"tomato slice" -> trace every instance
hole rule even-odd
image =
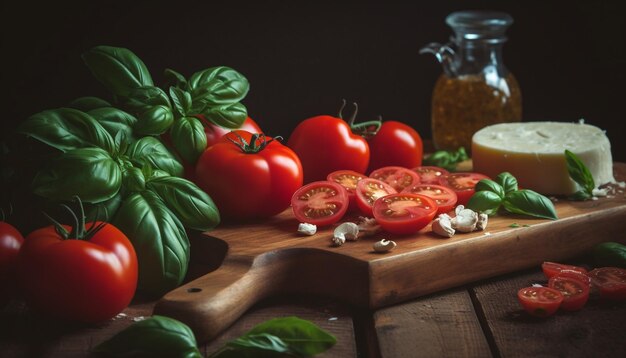
[[[328,181],[337,183],[344,187],[348,193],[350,204],[348,210],[350,211],[357,208],[356,199],[356,186],[358,181],[367,177],[366,175],[350,170],[339,170],[328,174],[327,179]]]
[[[403,167],[393,166],[387,166],[375,170],[370,173],[369,177],[383,181],[390,185],[398,192],[409,186],[418,184],[421,182],[418,174],[411,170]]]
[[[348,194],[344,187],[336,183],[327,181],[316,181],[303,186],[296,191],[292,197],[291,202],[293,212],[295,216],[300,222],[314,224],[320,226],[324,226],[332,224],[340,220],[346,212],[349,204]]]
[[[356,202],[358,207],[364,215],[371,217],[373,216],[372,208],[376,200],[384,196],[398,192],[392,186],[382,181],[371,178],[366,178],[361,180],[357,183],[356,194]]]
[[[517,296],[518,296],[518,300],[524,309],[531,315],[539,317],[546,317],[555,313],[565,298],[560,291],[549,287],[526,287],[519,290]]]
[[[568,271],[566,270],[550,278],[548,282],[548,287],[555,289],[561,292],[564,297],[560,307],[561,309],[569,311],[581,310],[588,300],[589,299],[590,287],[588,276],[574,271]]]
[[[626,269],[611,267],[603,267],[594,269],[588,273],[592,281],[592,285],[598,288],[600,292],[600,297],[613,300],[622,300],[626,299]]]
[[[479,173],[465,172],[458,172],[456,173],[451,173],[443,175],[439,178],[439,184],[442,185],[447,186],[453,189],[457,195],[458,199],[457,203],[460,205],[466,205],[469,200],[475,192],[474,187],[481,179],[491,179],[485,175]]]
[[[439,177],[449,174],[449,172],[442,168],[434,166],[418,166],[418,167],[411,169],[415,172],[420,176],[421,183],[426,184],[439,184]]]
[[[582,267],[546,261],[542,263],[542,270],[544,274],[548,279],[553,277],[563,271],[572,271],[577,272],[582,274],[586,274],[587,270]]]
[[[457,200],[457,195],[451,188],[439,185],[431,184],[418,184],[405,188],[402,192],[425,195],[433,199],[436,203],[439,209],[438,208],[437,214],[446,213],[450,211],[455,207]]]
[[[379,199],[374,203],[373,212],[374,217],[384,230],[391,233],[400,235],[415,233],[428,225],[433,219],[438,209],[436,202],[432,199],[424,195],[408,193],[397,193],[395,194],[390,194]]]

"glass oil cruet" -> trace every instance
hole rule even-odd
[[[485,126],[497,123],[521,121],[521,95],[518,83],[512,73],[507,70],[502,61],[502,46],[506,40],[505,31],[513,22],[512,17],[506,13],[490,11],[458,11],[447,16],[446,22],[454,32],[450,42],[446,44],[431,43],[421,49],[419,53],[432,53],[443,67],[443,73],[438,79],[433,90],[431,120],[433,142],[437,150],[455,150],[463,146],[468,152],[471,148],[471,140],[474,133]]]

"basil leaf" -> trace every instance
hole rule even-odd
[[[591,199],[593,196],[592,194],[584,190],[580,190],[569,196],[567,197],[571,200],[578,201],[582,201]]]
[[[160,106],[155,106],[140,114],[137,124],[134,126],[134,130],[138,133],[144,135],[159,135],[164,133],[172,125],[174,118],[172,111],[169,107],[158,105]]]
[[[513,213],[548,219],[558,219],[553,203],[546,197],[529,189],[524,189],[508,193],[503,201],[503,205],[506,210]]]
[[[133,137],[133,126],[137,123],[137,119],[133,116],[119,109],[112,107],[103,107],[91,110],[87,113],[92,116],[113,138],[120,132],[122,132],[125,139],[130,141]]]
[[[225,347],[210,356],[212,358],[246,358],[269,357],[293,357],[293,353],[289,348],[286,343],[282,341],[279,337],[266,333],[249,335],[227,342]]]
[[[471,209],[477,212],[482,212],[491,215],[496,214],[501,205],[503,198],[495,192],[491,191],[483,190],[485,191],[477,191],[470,199],[467,204],[467,208]]]
[[[215,124],[221,127],[235,129],[241,127],[247,116],[247,109],[242,103],[235,103],[233,104],[220,106],[207,108],[199,113],[204,115],[206,119]]]
[[[171,97],[174,104],[174,107],[182,117],[186,116],[191,109],[192,102],[191,95],[186,91],[176,87],[170,87],[169,92]]]
[[[149,180],[147,184],[147,188],[156,193],[168,207],[181,221],[185,227],[203,231],[211,229],[219,224],[220,219],[218,210],[210,197],[193,183],[185,179],[171,176],[157,177]]]
[[[50,199],[71,201],[76,194],[85,202],[93,203],[100,202],[110,199],[116,195],[120,189],[122,181],[121,171],[116,161],[103,149],[94,147],[75,149],[67,152],[49,162],[47,166],[36,174],[32,184],[35,193]]]
[[[96,120],[86,113],[75,109],[67,108],[60,108],[58,109],[48,110],[35,114],[22,123],[18,128],[18,132],[25,134],[55,148],[64,152],[78,148],[91,147],[99,147],[112,154],[114,147],[113,138],[109,134]]]
[[[501,198],[504,198],[505,194],[504,188],[499,184],[492,180],[488,179],[481,179],[475,186],[475,190],[476,192],[483,191],[489,191],[494,193]]]
[[[142,192],[132,194],[126,198],[118,211],[113,224],[121,230],[131,241],[136,251],[139,265],[138,290],[149,295],[159,296],[175,288],[181,284],[187,271],[190,255],[189,241],[184,228],[182,224],[159,197],[153,192],[147,190]]]
[[[247,79],[241,74],[232,68],[221,66],[207,69],[194,73],[190,78],[188,83],[194,105],[194,109],[198,104],[201,112],[208,107],[231,104],[241,101],[247,95],[249,88],[249,84]]]
[[[131,167],[126,169],[123,173],[123,180],[124,188],[125,192],[129,193],[138,192],[145,190],[146,184],[146,180],[143,173],[142,169],[135,167]]]
[[[86,97],[81,97],[76,99],[69,104],[69,107],[86,112],[96,109],[106,107],[111,107],[110,103],[104,100],[97,97],[92,97],[88,96]]]
[[[592,174],[586,166],[578,156],[569,150],[565,150],[565,157],[568,171],[571,178],[585,191],[592,197],[592,192],[595,187],[595,183]]]
[[[117,95],[127,97],[133,89],[143,86],[153,86],[153,82],[150,73],[145,65],[134,53],[127,49],[107,46],[97,46],[84,53],[82,57],[85,63],[97,80],[103,84],[108,90]]]
[[[176,150],[185,161],[192,164],[196,163],[199,157],[207,147],[207,139],[203,124],[197,118],[191,117],[183,117],[175,122],[170,131],[170,137]]]
[[[201,358],[202,356],[198,349],[195,337],[191,329],[183,323],[174,319],[163,316],[155,315],[151,317],[133,324],[97,346],[92,351],[93,353],[104,354],[111,356],[120,356],[137,355],[159,357],[172,357]]]
[[[166,93],[160,88],[153,86],[142,86],[131,90],[127,96],[119,97],[120,101],[124,107],[132,111],[133,113],[138,114],[146,111],[156,106],[161,106],[170,107],[170,102]]]
[[[288,345],[289,349],[294,353],[303,356],[312,356],[324,352],[336,344],[336,338],[311,322],[295,317],[284,317],[270,320],[257,325],[244,335],[241,339],[262,334],[270,334],[279,338]]]
[[[499,174],[496,178],[496,182],[504,189],[504,193],[507,193],[518,190],[518,182],[516,178],[511,174],[507,172],[504,172]]]
[[[121,205],[123,197],[122,193],[122,187],[116,195],[110,199],[100,202],[90,204],[85,202],[86,220],[87,222],[96,221],[102,221],[111,222],[115,215],[117,211]]]
[[[184,169],[182,165],[169,151],[161,141],[153,137],[143,137],[131,145],[125,154],[127,155],[129,160],[137,167],[143,167],[147,164],[156,169],[162,170],[174,176],[182,176],[184,172]]]
[[[164,74],[165,80],[168,85],[174,86],[181,89],[186,90],[188,89],[188,84],[186,78],[181,74],[171,69],[165,69]]]
[[[469,159],[464,147],[459,147],[457,151],[450,151],[440,150],[433,153],[424,159],[424,165],[438,166],[447,170],[452,171],[456,170],[456,167],[458,163],[463,161]]]

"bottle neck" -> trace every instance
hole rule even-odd
[[[497,42],[497,43],[479,40],[473,40],[461,39],[457,44],[455,60],[453,64],[456,75],[477,75],[485,73],[491,73],[495,72],[501,77],[506,76],[508,72],[503,63],[502,58],[502,52],[503,42]]]

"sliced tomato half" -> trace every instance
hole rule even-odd
[[[457,205],[466,205],[475,192],[475,187],[478,182],[483,179],[491,179],[487,176],[479,173],[465,172],[459,172],[455,173],[450,173],[439,177],[439,184],[452,188],[457,195],[458,198]]]
[[[563,294],[558,290],[547,287],[526,287],[519,290],[517,296],[518,296],[518,300],[524,309],[531,315],[539,317],[546,317],[552,315],[557,311],[564,299]]]
[[[586,275],[572,271],[563,271],[549,279],[548,283],[548,287],[555,289],[561,292],[564,298],[560,308],[569,311],[581,310],[589,299],[590,289],[589,279]]]
[[[348,193],[350,204],[348,210],[350,211],[357,208],[356,199],[356,186],[358,181],[367,177],[366,175],[350,170],[341,170],[330,173],[327,177],[327,181],[338,183],[346,189]]]
[[[411,169],[415,172],[420,176],[421,183],[426,184],[439,184],[439,178],[444,175],[449,174],[449,172],[442,168],[434,166],[421,166]]]
[[[446,213],[452,210],[455,206],[457,202],[457,195],[451,188],[439,185],[431,184],[418,184],[405,188],[402,192],[425,195],[431,198],[435,201],[439,208],[437,214]]]
[[[568,265],[559,263],[546,261],[542,263],[542,270],[544,274],[548,279],[555,276],[563,271],[572,271],[577,272],[582,274],[586,274],[587,270],[582,267],[572,265]]]
[[[390,185],[398,192],[402,191],[404,188],[421,183],[419,175],[415,172],[407,168],[396,166],[387,166],[375,170],[370,173],[369,177],[383,181]]]
[[[349,203],[348,194],[344,187],[336,183],[327,181],[316,181],[303,186],[294,193],[291,200],[291,204],[294,215],[300,222],[314,224],[320,226],[326,226],[337,222],[343,217],[347,210]]]
[[[384,230],[391,233],[400,235],[415,233],[428,225],[433,219],[437,212],[438,208],[436,202],[432,199],[424,195],[408,193],[398,193],[394,194],[390,194],[379,199],[374,203],[373,212],[374,217]]]
[[[357,184],[356,193],[356,202],[358,207],[364,215],[371,217],[373,216],[372,208],[376,200],[384,196],[398,192],[390,185],[380,180],[370,178],[361,179]]]
[[[593,286],[599,289],[600,295],[603,298],[614,300],[626,300],[626,269],[611,267],[603,267],[591,270],[588,274],[591,279]]]

